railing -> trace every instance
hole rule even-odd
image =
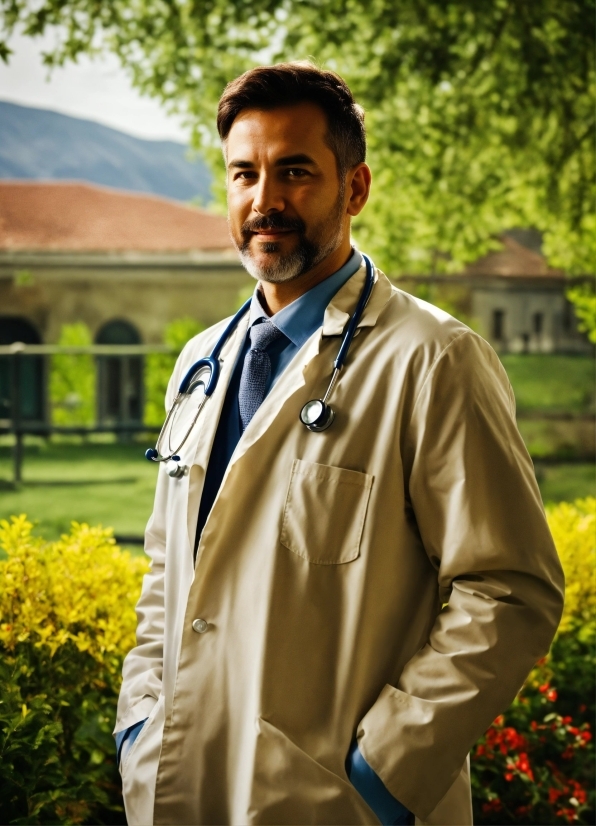
[[[18,342],[8,345],[0,345],[0,357],[10,357],[10,416],[6,419],[0,418],[0,433],[10,433],[14,435],[13,452],[13,480],[15,484],[21,483],[24,452],[24,435],[49,436],[53,434],[78,435],[86,435],[102,433],[124,434],[145,433],[157,433],[161,427],[145,424],[141,421],[115,421],[88,426],[82,425],[56,425],[48,421],[28,421],[22,414],[22,358],[29,356],[40,356],[47,358],[53,355],[87,355],[122,358],[155,354],[176,354],[173,349],[165,345],[95,345],[87,346],[37,345]]]

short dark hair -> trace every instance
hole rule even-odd
[[[267,110],[307,102],[319,105],[325,114],[328,122],[327,142],[335,155],[341,177],[351,168],[366,159],[366,139],[364,123],[364,109],[356,103],[348,86],[342,78],[334,72],[320,69],[309,62],[300,61],[257,67],[248,71],[229,83],[226,87],[219,102],[217,118],[217,127],[221,140],[225,143],[235,118],[245,109]]]

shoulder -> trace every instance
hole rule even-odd
[[[508,378],[496,353],[489,343],[465,324],[439,308],[392,285],[390,298],[379,320],[380,332],[390,351],[390,357],[408,365],[409,378],[416,389],[414,395],[418,395],[438,381],[445,387],[456,385],[459,392],[488,385],[497,386],[506,394],[508,399],[512,399]]]

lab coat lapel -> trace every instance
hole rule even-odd
[[[323,327],[314,333],[297,354],[276,383],[258,410],[241,438],[229,464],[228,469],[244,455],[249,448],[265,435],[274,418],[280,414],[285,404],[306,382],[306,373],[313,360],[320,353],[322,337],[340,337],[354,310],[363,288],[366,272],[365,264],[344,285],[333,298],[325,312]],[[357,328],[371,327],[375,325],[382,310],[391,296],[392,289],[390,281],[376,269],[375,274],[375,286]],[[319,384],[328,375],[330,380],[333,369],[333,358],[327,363],[321,363],[308,379]],[[226,482],[227,471],[221,486]],[[295,416],[299,416],[299,410],[295,410]]]
[[[188,464],[192,466],[191,472],[194,476],[197,472],[196,465],[200,475],[197,480],[185,477],[187,488],[185,499],[187,506],[186,520],[189,546],[193,548],[196,529],[196,520],[207,467],[227,390],[238,354],[244,342],[249,321],[245,316],[224,346],[220,356],[221,370],[216,389],[213,395],[208,401],[200,417],[200,426],[195,428],[195,434],[191,434],[186,455],[190,458]],[[205,348],[205,352],[210,352],[217,340],[218,336]],[[199,358],[201,354],[195,354],[194,359]]]

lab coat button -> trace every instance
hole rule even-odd
[[[205,620],[201,618],[196,618],[192,623],[192,627],[194,631],[200,634],[205,633],[208,629],[208,624]]]

